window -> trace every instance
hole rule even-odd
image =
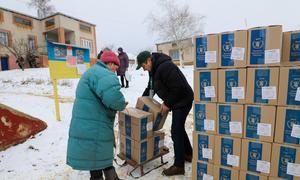
[[[55,25],[55,21],[53,17],[52,19],[45,21],[45,26],[46,28],[50,28],[54,26]]]
[[[180,56],[179,50],[170,50],[169,52],[169,56],[174,60],[179,60],[179,54]]]
[[[33,36],[29,36],[28,41],[29,50],[30,48],[31,50],[36,48],[36,44],[35,37]]]
[[[8,46],[8,33],[6,32],[0,32],[0,40],[1,44],[3,44],[7,46]]]
[[[91,27],[89,25],[81,24],[80,25],[80,30],[87,32],[91,32]]]
[[[81,42],[81,46],[85,48],[87,48],[91,50],[92,50],[93,45],[92,47],[92,41],[87,39],[83,39],[82,37]]]
[[[0,11],[0,23],[4,21],[4,18],[3,11]]]
[[[14,18],[14,23],[21,26],[26,27],[32,27],[32,20],[18,16],[14,16],[13,20]]]

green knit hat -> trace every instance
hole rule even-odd
[[[136,70],[140,69],[143,63],[145,63],[148,58],[151,57],[151,53],[148,51],[143,51],[139,53],[137,57],[137,61],[138,65],[136,69]]]

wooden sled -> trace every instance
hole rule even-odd
[[[132,177],[136,179],[137,179],[144,176],[145,175],[151,172],[151,171],[161,167],[162,166],[168,163],[169,162],[164,162],[163,157],[165,155],[169,153],[169,149],[165,146],[163,146],[162,149],[161,153],[154,157],[142,163],[138,163],[133,160],[126,158],[125,154],[121,153],[117,155],[120,159],[125,161],[124,165],[128,164],[132,166],[133,168],[128,174]],[[144,172],[144,170],[143,166],[147,163],[156,159],[159,158],[161,159],[161,163],[160,165],[155,167],[151,169],[146,172]],[[138,168],[140,169],[141,175],[139,176],[134,176],[132,173]]]

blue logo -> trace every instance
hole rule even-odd
[[[259,121],[259,118],[258,117],[250,116],[249,118],[248,116],[247,122],[248,120],[248,124],[252,126],[256,126]]]
[[[223,145],[222,152],[225,154],[232,154],[232,148],[228,145]]]
[[[263,86],[267,86],[268,83],[267,80],[263,79],[260,79],[256,81],[256,86],[260,88],[265,87]]]
[[[197,47],[197,51],[199,54],[203,54],[204,56],[206,49],[207,48],[203,45],[199,45],[198,49]]]
[[[200,149],[205,148],[209,147],[208,146],[206,142],[207,141],[203,141],[203,140],[199,142],[199,147]]]
[[[201,85],[203,88],[210,85],[210,83],[208,79],[204,79],[201,83]]]
[[[284,156],[283,154],[283,158],[282,156],[280,160],[281,164],[282,164],[286,166],[287,166],[288,162],[293,162],[293,157],[291,155],[285,154]]]
[[[224,52],[231,52],[232,50],[232,44],[230,42],[226,42],[222,45],[224,46],[222,47]]]
[[[204,119],[205,117],[205,113],[202,111],[198,111],[196,114],[196,118],[199,119]]]
[[[256,38],[252,43],[252,47],[255,49],[260,49],[264,46],[264,42],[262,38],[260,37],[261,38]]]
[[[231,178],[227,175],[221,175],[220,180],[230,180]]]
[[[230,120],[230,118],[228,114],[221,114],[220,116],[220,120],[224,122],[229,122]]]
[[[297,89],[298,88],[300,84],[300,80],[292,80],[290,83],[290,87],[292,87],[292,89]]]
[[[300,43],[298,40],[296,43],[295,41],[292,45],[293,52],[294,51],[300,51]]]
[[[249,152],[251,159],[257,160],[260,159],[261,155],[257,150],[253,149],[253,150],[250,151],[252,152]]]
[[[287,123],[287,126],[290,128],[288,129],[292,129],[294,124],[297,125],[298,125],[297,119],[293,118],[291,119],[289,119]]]
[[[236,83],[235,79],[232,78],[228,80],[227,83],[227,87],[230,88],[238,86],[237,85],[237,81]]]

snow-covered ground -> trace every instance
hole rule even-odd
[[[60,103],[61,121],[56,121],[52,84],[49,75],[49,68],[41,68],[39,69],[25,69],[25,71],[17,70],[6,71],[0,72],[0,103],[7,105],[44,121],[48,124],[48,128],[41,132],[34,137],[21,144],[11,147],[8,149],[0,152],[0,179],[10,180],[13,179],[31,180],[38,179],[89,179],[89,172],[73,170],[66,163],[66,152],[70,120],[73,102],[78,79],[59,80],[58,85],[58,91],[60,98]],[[169,178],[161,175],[162,170],[173,164],[173,144],[170,136],[171,118],[170,113],[163,129],[166,133],[165,145],[170,148],[170,153],[163,158],[169,163],[148,173],[140,179],[191,179],[191,163],[186,163],[185,168],[186,172],[185,176],[176,176]],[[142,70],[134,71],[134,66],[129,69],[132,74],[132,81],[129,88],[125,89],[123,87],[122,91],[126,99],[129,103],[128,107],[134,107],[137,99],[142,93],[147,84],[148,78],[148,74]],[[126,174],[133,168],[129,165],[122,167],[114,164],[121,179],[134,179]],[[193,69],[191,65],[181,69],[192,87],[193,87]],[[191,110],[186,123],[186,128],[191,141],[192,139],[193,119]],[[145,171],[160,165],[160,158],[149,163],[144,166]],[[117,162],[122,163],[122,159],[117,158]],[[115,128],[116,134],[118,129],[116,124]],[[140,175],[137,170],[134,175]]]

